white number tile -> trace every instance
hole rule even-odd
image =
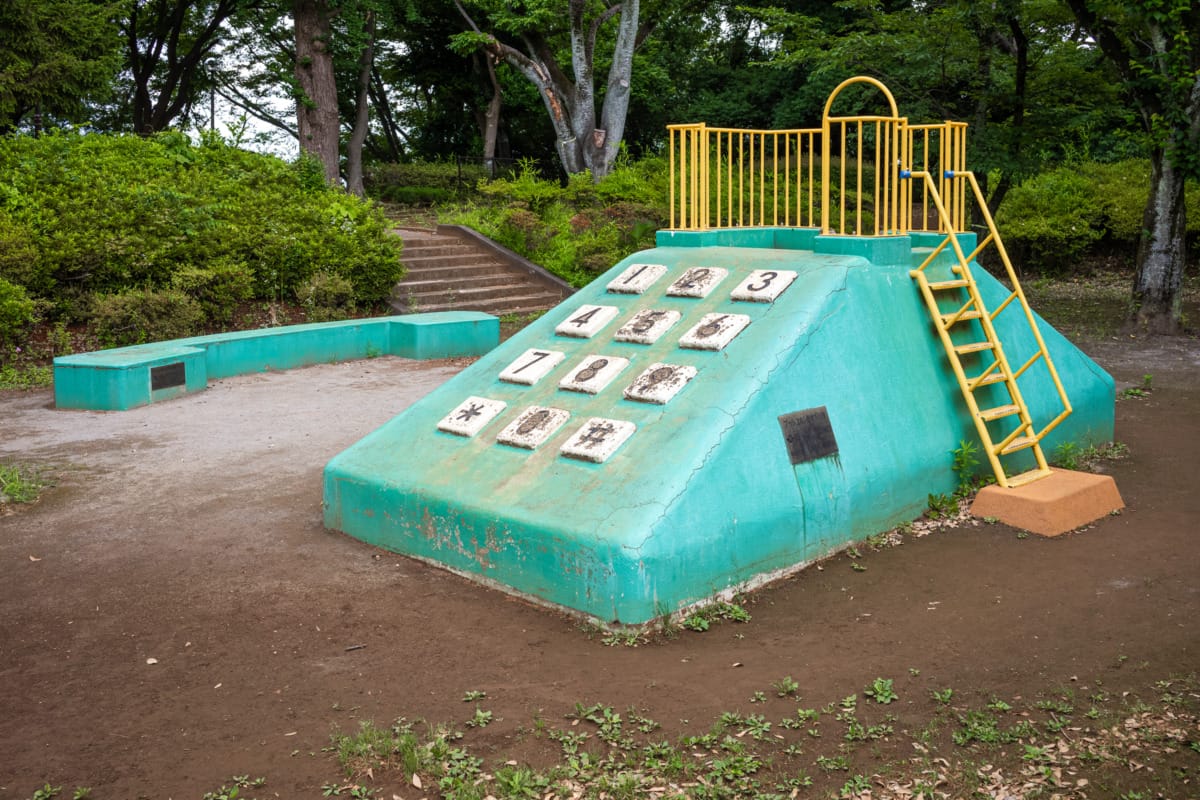
[[[666,294],[670,296],[697,298],[703,298],[708,296],[716,285],[728,275],[728,271],[722,268],[714,267],[695,267],[688,270],[668,287]]]
[[[438,423],[437,429],[464,437],[472,437],[476,434],[508,406],[504,401],[474,396],[470,396]]]
[[[742,314],[726,314],[708,313],[680,339],[679,343],[682,348],[713,351],[720,351],[750,324],[750,317]]]
[[[667,272],[667,267],[659,264],[632,264],[606,286],[609,293],[626,294],[642,294],[654,283]]]
[[[560,454],[567,457],[603,464],[636,430],[636,426],[633,422],[601,418],[589,418],[560,449]]]
[[[614,339],[617,341],[641,344],[652,344],[681,319],[681,312],[673,310],[663,310],[647,309],[639,312],[615,332]]]
[[[651,365],[636,378],[624,391],[624,397],[629,400],[659,404],[667,404],[697,373],[697,368],[687,365],[674,365],[662,363],[656,363]]]
[[[499,379],[506,382],[528,385],[532,386],[566,358],[563,352],[538,349],[529,349],[505,368],[499,375]]]
[[[531,450],[535,449],[553,434],[571,416],[567,410],[537,406],[530,406],[497,435],[497,442]]]
[[[761,302],[767,303],[772,302],[780,296],[784,290],[788,288],[798,275],[795,271],[779,270],[755,270],[732,291],[731,298],[736,301]]]
[[[554,329],[556,333],[563,336],[582,338],[591,338],[618,315],[619,311],[617,306],[585,305],[581,306]]]
[[[583,359],[575,369],[559,382],[559,388],[591,394],[596,394],[609,385],[615,377],[629,365],[629,359],[613,356],[588,356]]]

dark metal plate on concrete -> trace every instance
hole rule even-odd
[[[150,369],[151,391],[157,391],[163,389],[186,385],[186,374],[185,363],[181,361],[154,367]]]
[[[825,406],[814,408],[782,415],[778,418],[792,465],[801,464],[838,453],[838,446]]]

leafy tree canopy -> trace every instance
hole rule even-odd
[[[23,128],[35,129],[60,123],[82,123],[88,121],[89,103],[107,99],[111,94],[114,79],[120,64],[120,42],[115,24],[117,4],[109,0],[5,0],[0,6],[0,29],[3,33],[3,43],[0,47],[0,133]]]

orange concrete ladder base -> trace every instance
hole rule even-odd
[[[1016,488],[1002,488],[993,484],[980,490],[971,508],[971,514],[976,517],[993,518],[1013,527],[1050,537],[1077,529],[1123,508],[1124,504],[1113,478],[1109,476],[1052,468],[1050,476]]]

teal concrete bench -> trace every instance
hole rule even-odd
[[[54,359],[55,406],[62,409],[125,410],[205,389],[208,381],[248,373],[277,370],[386,355],[423,359],[483,355],[499,343],[499,319],[480,312],[459,311],[406,315],[287,326],[208,335],[65,356]]]

